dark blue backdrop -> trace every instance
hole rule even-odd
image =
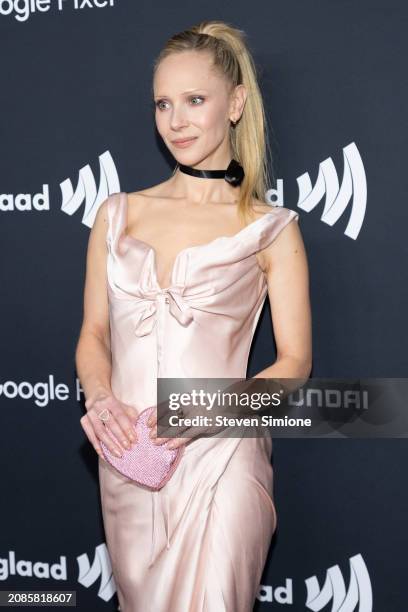
[[[405,168],[408,130],[406,115],[408,99],[406,72],[408,9],[405,2],[352,1],[278,2],[206,2],[202,8],[187,2],[112,0],[104,6],[49,3],[48,10],[24,11],[24,2],[0,2],[1,98],[1,165],[0,204],[2,297],[0,327],[2,354],[0,382],[2,479],[0,558],[0,589],[76,590],[79,610],[108,611],[118,607],[101,522],[95,454],[78,423],[84,409],[75,370],[74,352],[81,324],[86,245],[96,209],[110,192],[137,190],[164,180],[172,170],[155,133],[150,96],[152,62],[165,40],[174,33],[204,19],[222,19],[245,30],[259,70],[271,132],[275,184],[282,205],[297,210],[310,265],[315,377],[407,377],[407,172]],[[274,440],[275,499],[279,518],[257,605],[258,610],[347,610],[399,612],[407,608],[406,584],[407,504],[405,468],[407,452],[406,440]],[[251,354],[249,376],[271,363],[270,313],[266,304]],[[348,605],[333,604],[346,598]]]

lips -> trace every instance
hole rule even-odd
[[[171,142],[174,144],[183,144],[190,141],[195,140],[196,137],[191,137],[189,138],[180,139],[174,140]]]

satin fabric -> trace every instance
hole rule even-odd
[[[269,435],[262,438],[201,438],[187,444],[181,462],[169,482],[159,491],[149,491],[118,473],[112,466],[99,459],[99,478],[104,529],[121,612],[252,612],[271,540],[277,524],[277,515],[273,499],[272,441]],[[157,402],[156,385],[158,377],[190,377],[245,378],[250,347],[267,292],[266,280],[255,254],[270,244],[290,221],[299,217],[297,212],[276,206],[233,236],[217,238],[206,244],[183,249],[175,259],[169,287],[160,287],[156,274],[156,252],[150,245],[127,234],[128,195],[120,191],[108,197],[107,271],[112,361],[112,391],[117,398],[140,411]]]

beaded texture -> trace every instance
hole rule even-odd
[[[150,406],[140,413],[134,427],[137,437],[137,441],[133,443],[130,449],[123,449],[112,432],[107,428],[109,436],[121,447],[122,457],[118,457],[111,452],[101,439],[100,443],[103,453],[107,461],[123,475],[140,485],[147,487],[152,490],[160,490],[169,480],[179,463],[184,451],[185,446],[183,445],[175,449],[168,449],[166,443],[158,445],[153,442],[149,434],[150,429],[147,423],[150,416],[155,410],[155,406]]]

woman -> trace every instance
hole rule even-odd
[[[249,612],[253,607],[276,522],[272,487],[271,438],[173,438],[175,446],[185,445],[183,457],[171,479],[160,491],[149,491],[124,477],[102,458],[100,440],[119,455],[132,443],[132,425],[139,412],[155,403],[157,377],[202,377],[245,378],[250,344],[267,292],[270,300],[277,347],[277,361],[257,374],[258,378],[308,378],[311,365],[311,332],[306,254],[294,210],[270,206],[260,201],[266,189],[265,136],[264,111],[253,62],[241,32],[222,22],[204,22],[170,39],[156,61],[153,82],[156,128],[178,165],[170,179],[140,192],[112,194],[99,208],[89,239],[84,302],[84,318],[76,354],[77,369],[86,398],[87,410],[80,422],[99,456],[99,476],[105,533],[122,612]],[[246,174],[235,181],[225,172],[234,158]],[[159,445],[168,441],[157,437],[157,423],[153,417],[151,435]],[[106,425],[123,444],[114,448]]]

